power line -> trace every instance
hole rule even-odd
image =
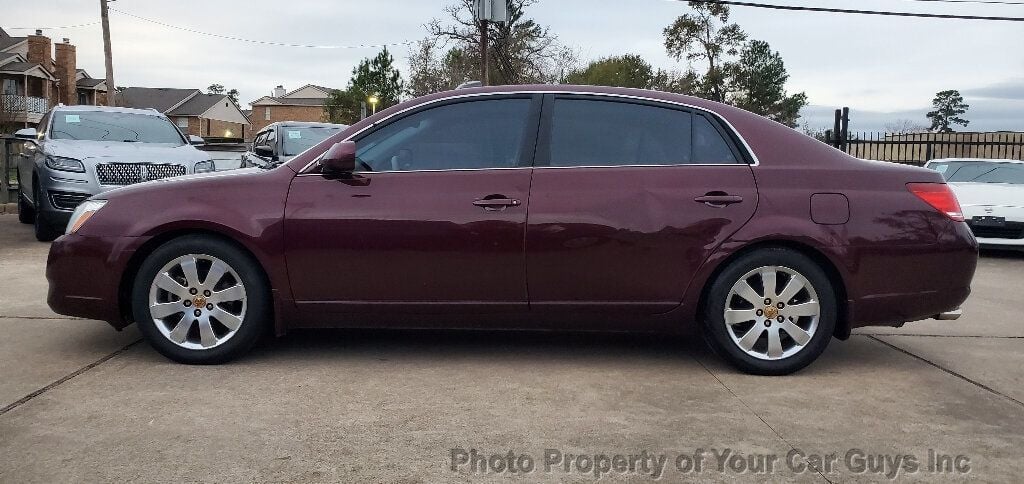
[[[201,35],[223,39],[256,44],[273,46],[311,48],[320,49],[349,49],[376,48],[388,46],[403,45],[410,45],[414,43],[413,41],[405,41],[392,43],[372,44],[342,45],[328,45],[296,44],[280,42],[251,39],[213,33],[198,30],[171,24],[129,13],[110,7],[110,11],[126,16],[165,27]]]
[[[71,25],[64,26],[42,27],[6,27],[5,30],[34,30],[38,29],[45,30],[50,30],[67,29],[83,27],[99,24],[101,21],[93,21],[93,22]]]
[[[943,14],[865,10],[819,7],[815,7],[769,4],[742,1],[726,0],[693,0],[701,3],[718,4],[734,6],[781,10],[849,14],[907,17],[961,20],[1011,21],[1016,22],[1024,22],[1024,17],[982,16]],[[688,0],[673,0],[681,3]]]

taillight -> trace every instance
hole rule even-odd
[[[950,187],[946,184],[942,183],[908,183],[907,187],[912,193],[949,218],[954,221],[963,222],[965,219],[957,199]]]

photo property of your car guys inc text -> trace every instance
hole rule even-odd
[[[1024,330],[1017,291],[1024,283],[1024,107],[1023,0],[637,0],[438,0],[170,3],[151,0],[53,0],[0,7],[0,331],[0,482],[652,482],[1018,482],[1024,469]]]

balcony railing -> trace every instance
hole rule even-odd
[[[17,114],[23,113],[41,115],[46,113],[49,107],[49,103],[47,99],[39,97],[25,96],[14,94],[2,94],[2,112]]]

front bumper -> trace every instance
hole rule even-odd
[[[120,293],[122,277],[136,250],[145,241],[138,237],[93,237],[71,234],[60,237],[51,245],[45,274],[49,284],[47,303],[53,311],[64,315],[105,321],[119,329],[131,323],[124,316],[120,307],[121,300]]]

